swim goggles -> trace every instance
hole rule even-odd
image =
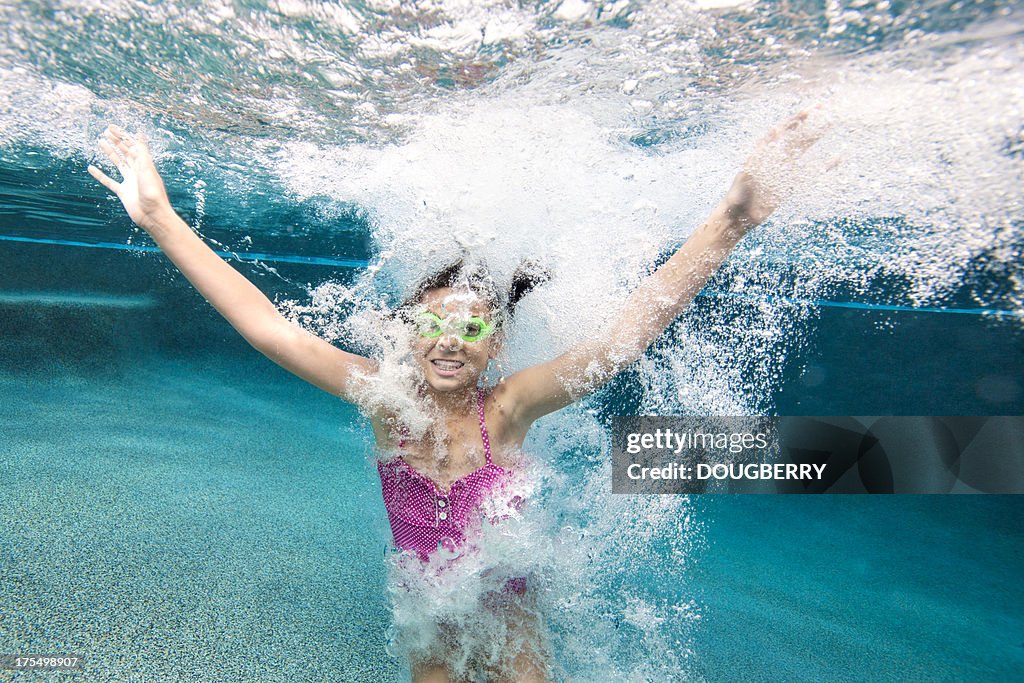
[[[444,334],[454,336],[465,342],[477,342],[491,335],[496,330],[496,325],[488,322],[478,316],[473,316],[466,318],[459,318],[454,315],[444,319],[429,310],[425,310],[416,315],[414,322],[417,331],[422,337],[433,338],[439,337]]]

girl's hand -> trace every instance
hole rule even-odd
[[[809,111],[804,110],[773,128],[757,145],[753,153],[747,160],[742,171],[737,175],[725,199],[725,212],[746,230],[763,222],[777,207],[783,197],[793,171],[794,162],[821,137],[826,127],[808,121]]]
[[[100,141],[100,147],[115,165],[122,176],[122,181],[118,183],[94,166],[90,165],[87,170],[98,181],[118,196],[131,219],[140,227],[151,233],[166,216],[174,214],[161,177],[156,169],[147,145],[116,126],[110,126],[104,132],[105,139]]]

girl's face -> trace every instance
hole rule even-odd
[[[469,319],[475,318],[482,319],[488,325],[494,325],[494,315],[489,305],[473,293],[461,289],[441,288],[427,291],[421,299],[418,308],[413,311],[415,315],[426,311],[441,319],[441,333],[436,336],[424,336],[417,332],[414,338],[413,349],[414,356],[421,366],[428,385],[436,391],[446,393],[477,386],[479,378],[499,349],[499,336],[493,333],[482,337],[476,341],[467,341],[467,337],[477,336],[481,328]],[[428,315],[428,320],[435,320]]]

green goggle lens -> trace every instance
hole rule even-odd
[[[431,338],[438,337],[446,332],[461,339],[465,342],[474,342],[484,339],[494,331],[494,325],[477,316],[463,319],[443,319],[428,310],[419,314],[416,319],[416,328],[420,336]]]

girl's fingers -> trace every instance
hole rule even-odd
[[[87,169],[90,175],[112,192],[117,193],[119,188],[119,184],[113,180],[99,169],[93,165],[89,165]]]
[[[117,151],[126,163],[133,162],[138,158],[145,158],[150,154],[145,134],[141,132],[137,137],[115,125],[109,125],[103,134],[108,143]]]
[[[126,138],[113,134],[108,131],[107,136],[107,140],[121,155],[123,157],[127,158],[128,153],[134,142],[130,138]]]
[[[784,127],[789,130],[795,129],[797,127],[804,121],[805,121],[808,115],[808,111],[804,110],[791,117],[789,120],[784,123]]]
[[[119,152],[111,144],[104,140],[99,141],[99,147],[119,169],[124,165],[125,161]]]
[[[818,141],[825,132],[825,127],[818,120],[812,121],[808,119],[813,110],[807,109],[796,114],[777,128],[773,140],[780,139],[787,156],[794,158],[800,156]]]
[[[131,135],[121,128],[115,125],[110,125],[105,132],[109,135],[117,138],[122,139],[127,141],[132,139]]]
[[[818,141],[822,135],[822,131],[815,130],[813,131],[808,130],[802,135],[794,139],[791,143],[791,153],[797,156],[801,155]]]

